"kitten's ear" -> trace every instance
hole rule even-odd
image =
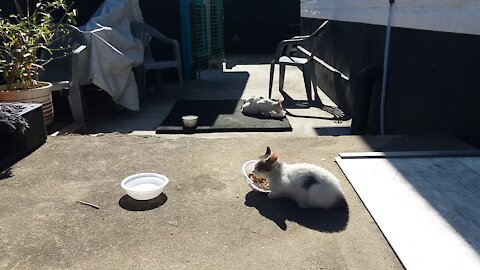
[[[283,100],[278,100],[278,104],[282,107],[283,107]]]
[[[271,153],[269,157],[268,156],[267,161],[272,162],[273,162],[277,161],[279,156],[278,157],[278,153],[274,152],[272,153]]]
[[[267,146],[267,147],[266,151],[265,156],[269,156],[271,154],[271,150],[270,147]]]

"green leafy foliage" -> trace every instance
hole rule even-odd
[[[7,89],[12,89],[16,85],[21,85],[20,89],[30,89],[35,87],[38,83],[38,72],[49,62],[53,59],[53,50],[59,50],[48,47],[56,40],[69,33],[69,29],[65,24],[75,25],[76,11],[71,9],[71,5],[67,5],[66,0],[36,0],[34,9],[30,11],[30,0],[24,0],[20,3],[21,0],[0,0],[3,1],[13,1],[16,7],[16,14],[12,14],[6,18],[0,18],[0,72],[4,81],[7,85]],[[50,57],[39,58],[39,50],[45,50]],[[23,10],[22,6],[27,6]]]

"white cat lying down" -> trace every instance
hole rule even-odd
[[[244,115],[262,115],[268,117],[281,118],[285,117],[286,113],[283,109],[281,101],[273,100],[267,98],[259,97],[249,97],[242,106],[241,110]]]

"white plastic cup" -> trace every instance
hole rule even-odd
[[[182,120],[184,127],[189,128],[193,128],[197,126],[198,122],[198,116],[194,115],[186,115],[182,117]]]

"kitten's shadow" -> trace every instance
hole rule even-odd
[[[251,207],[255,207],[261,215],[273,221],[283,230],[287,229],[286,221],[289,220],[307,228],[323,232],[338,232],[344,230],[348,224],[349,214],[348,204],[343,200],[336,206],[328,210],[320,209],[306,209],[298,208],[294,202],[287,200],[271,200],[263,193],[252,191],[245,196],[245,205]]]

